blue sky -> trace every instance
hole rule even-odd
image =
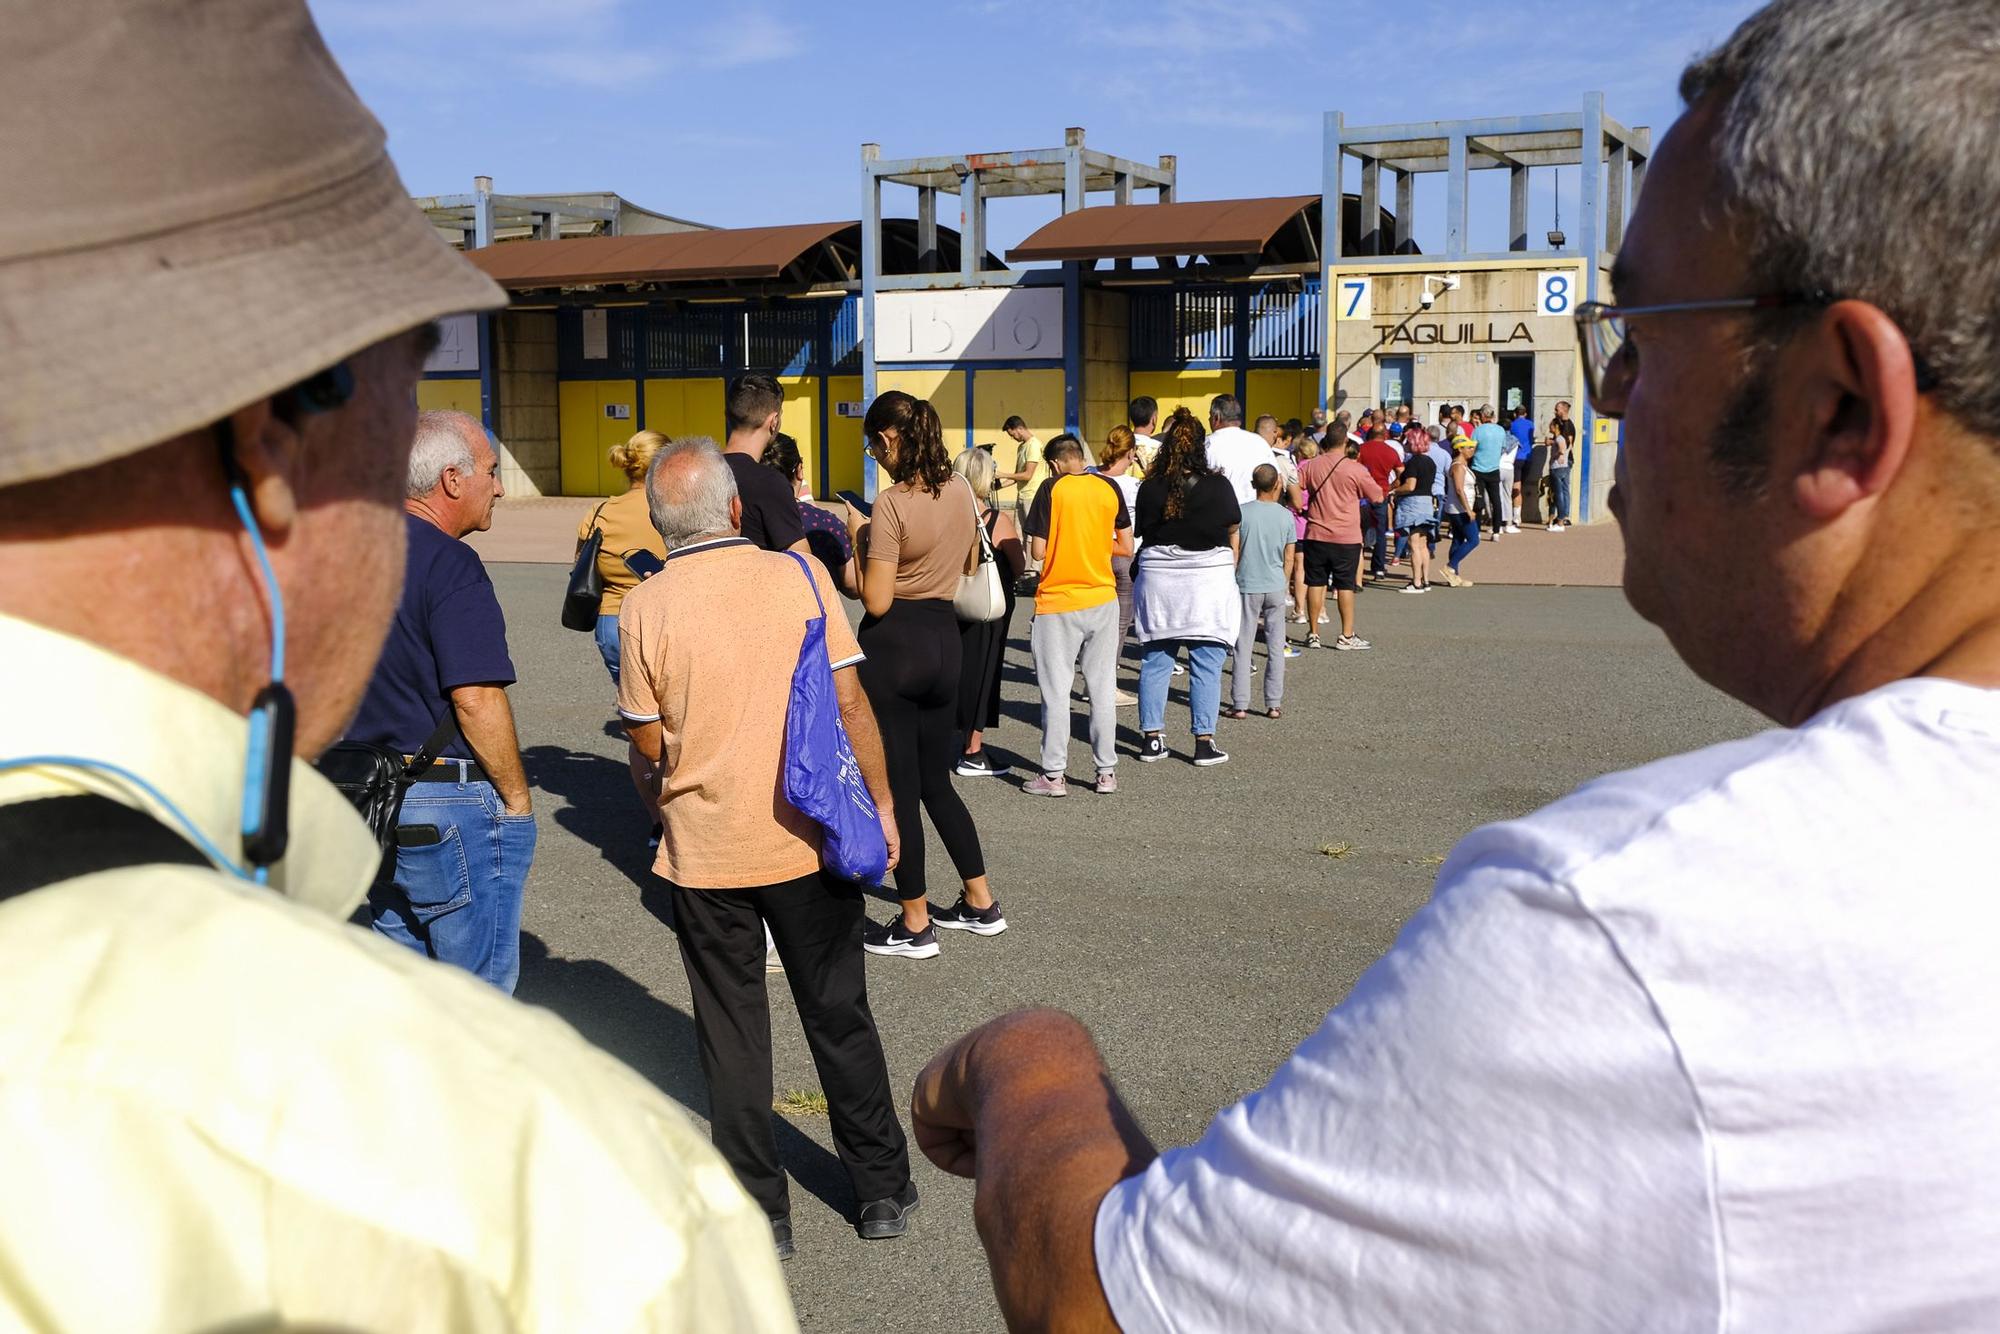
[[[1459,0],[1403,0],[1395,5],[1255,0],[869,0],[838,6],[765,0],[702,5],[661,0],[309,0],[332,50],[389,133],[392,154],[414,194],[466,192],[475,174],[492,175],[500,192],[612,191],[662,212],[729,227],[859,217],[859,144],[875,140],[887,158],[1057,146],[1067,125],[1085,126],[1091,146],[1144,162],[1177,153],[1182,200],[1318,192],[1322,112],[1342,110],[1350,125],[1565,110],[1600,89],[1614,119],[1663,132],[1679,108],[1674,88],[1685,59],[1723,38],[1756,6],[1748,0]],[[1000,250],[1060,211],[1048,200],[993,203],[990,242]],[[1548,229],[1559,190],[1567,228],[1578,202],[1574,173],[1535,172],[1531,234]],[[1475,243],[1482,215],[1505,222],[1505,174],[1484,172],[1473,193]],[[1417,242],[1433,249],[1438,208],[1419,193]],[[889,212],[912,212],[914,192],[890,188]]]

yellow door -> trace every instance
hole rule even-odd
[[[1232,370],[1183,370],[1179,371],[1133,371],[1129,376],[1132,396],[1153,396],[1158,404],[1161,424],[1178,407],[1186,405],[1206,430],[1210,401],[1217,395],[1235,392],[1235,376]]]
[[[722,444],[727,439],[724,413],[725,383],[719,378],[701,379],[652,379],[645,382],[646,427],[672,439],[690,435],[707,436]]]
[[[628,439],[636,427],[636,385],[632,380],[619,381],[563,381],[559,385],[560,475],[562,494],[578,496],[604,496],[624,491],[626,478],[609,464],[609,448]]]
[[[1274,416],[1282,423],[1295,417],[1303,422],[1309,419],[1311,402],[1317,392],[1317,371],[1267,369],[1248,371],[1245,404],[1246,426],[1253,425],[1257,417],[1267,413]]]
[[[820,450],[819,441],[819,380],[817,376],[779,377],[785,396],[781,428],[796,441],[804,459],[805,477],[809,485],[817,487]]]
[[[973,444],[994,444],[998,458],[1011,466],[1013,445],[1000,428],[1012,416],[1020,416],[1034,435],[1045,443],[1065,431],[1064,373],[1060,368],[1025,370],[977,370],[974,374]]]
[[[828,378],[827,389],[830,402],[826,448],[828,468],[828,494],[844,489],[861,492],[864,482],[862,418],[857,416],[842,416],[839,410],[842,403],[861,404],[863,399],[863,382],[860,376],[837,376]],[[809,474],[818,488],[817,474]]]
[[[481,418],[481,384],[477,378],[425,379],[419,382],[417,396],[419,411],[448,410],[461,412],[477,420]]]

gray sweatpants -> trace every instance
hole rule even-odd
[[[1116,767],[1116,676],[1119,622],[1119,604],[1113,599],[1097,607],[1071,612],[1036,614],[1030,638],[1043,709],[1041,767],[1044,774],[1063,774],[1067,768],[1070,730],[1070,694],[1080,657],[1090,710],[1090,736],[1096,768],[1101,771]]]
[[[1264,703],[1267,710],[1281,706],[1284,685],[1286,632],[1284,619],[1286,594],[1282,592],[1241,594],[1243,611],[1234,658],[1231,695],[1233,709],[1248,710],[1250,700],[1250,678],[1255,643],[1260,630],[1266,647],[1267,663],[1264,686]]]

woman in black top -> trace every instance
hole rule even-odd
[[[1222,665],[1236,639],[1242,604],[1234,576],[1241,511],[1229,479],[1211,469],[1206,456],[1206,431],[1184,407],[1173,414],[1161,435],[1159,449],[1137,494],[1135,528],[1144,545],[1134,563],[1135,630],[1144,648],[1139,694],[1140,721],[1144,737],[1138,758],[1146,763],[1163,758],[1166,697],[1175,657],[1183,646],[1188,650],[1191,723],[1195,739],[1194,764],[1206,766],[1224,763],[1229,757],[1213,743],[1219,709]]]

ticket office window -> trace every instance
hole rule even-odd
[[[1386,409],[1412,404],[1413,357],[1408,355],[1378,357],[1378,404]]]

